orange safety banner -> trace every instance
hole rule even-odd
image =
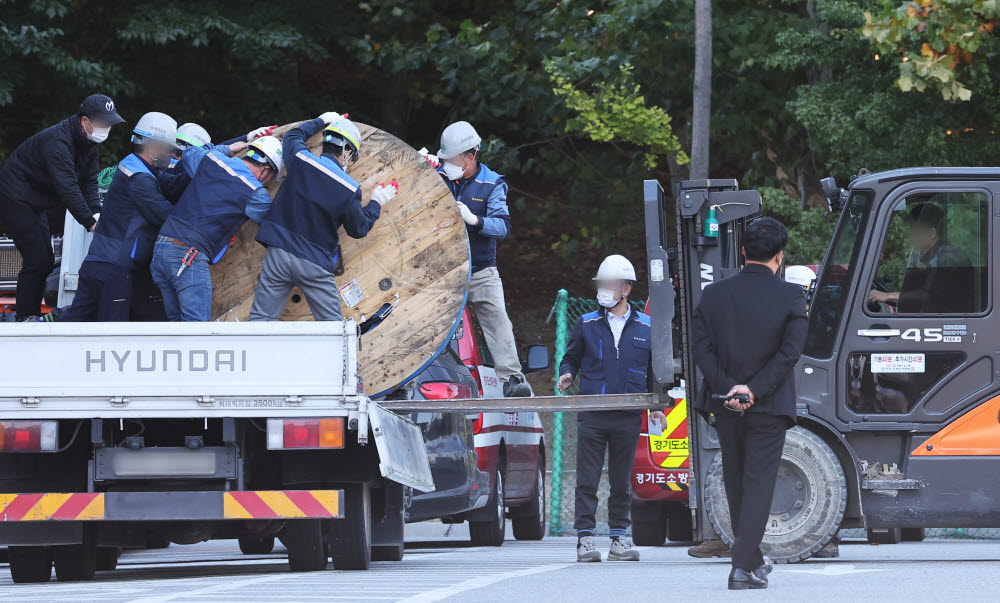
[[[298,518],[334,518],[341,517],[341,490],[315,490],[313,491],[248,491],[226,492],[224,500],[224,519],[275,519]]]
[[[105,519],[105,493],[45,493],[43,494],[0,494],[0,521],[33,521],[56,520],[66,521],[95,520]]]

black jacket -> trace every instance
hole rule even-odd
[[[725,412],[720,401],[709,401],[707,394],[727,394],[733,385],[746,384],[754,394],[757,403],[747,411],[787,416],[793,424],[796,416],[796,396],[793,370],[804,347],[807,329],[805,302],[801,287],[785,282],[763,265],[749,263],[741,272],[706,288],[693,316],[692,347],[695,361],[704,378],[695,406],[700,411]]]
[[[0,193],[15,201],[23,203],[39,213],[48,209],[65,206],[79,223],[89,229],[94,222],[93,214],[100,211],[97,182],[98,168],[98,145],[88,140],[82,132],[80,116],[73,116],[32,136],[16,148],[0,171]]]

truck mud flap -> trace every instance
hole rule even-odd
[[[368,412],[370,424],[379,456],[381,474],[385,478],[413,488],[422,492],[431,492],[435,489],[421,430],[416,424],[374,403],[368,403]]]
[[[53,493],[17,494],[0,494],[0,522],[51,521],[162,521],[195,520],[331,518],[343,518],[343,490],[294,490],[290,491],[242,491],[220,492],[209,491],[163,492]]]

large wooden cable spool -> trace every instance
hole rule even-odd
[[[397,138],[377,128],[358,123],[363,138],[359,160],[348,167],[349,175],[360,183],[366,205],[375,186],[395,179],[401,185],[398,196],[381,209],[381,216],[365,239],[352,239],[341,228],[339,235],[345,273],[337,278],[343,313],[360,324],[390,303],[395,306],[385,319],[362,336],[358,362],[367,394],[378,396],[412,379],[448,346],[466,301],[470,275],[470,256],[467,230],[452,195],[438,173],[416,150]],[[258,226],[249,220],[241,229],[220,262],[212,267],[213,293],[213,318],[225,321],[247,321],[266,248],[255,241]],[[281,320],[313,320],[304,295],[296,287],[281,315]],[[307,141],[311,151],[321,153],[321,134]],[[280,138],[299,123],[283,126],[274,134]],[[267,186],[272,199],[280,186],[280,181]]]

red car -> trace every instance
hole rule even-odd
[[[466,514],[470,524],[471,539],[474,544],[499,546],[503,542],[507,517],[512,520],[514,537],[519,540],[541,540],[545,534],[545,455],[543,426],[537,412],[499,413],[480,413],[473,426],[478,468],[490,475],[490,497],[487,505]],[[460,328],[452,342],[457,352],[476,380],[483,398],[503,398],[502,384],[493,369],[494,364],[477,320],[467,307],[463,312]],[[548,348],[530,345],[522,371],[527,373],[548,369]]]

